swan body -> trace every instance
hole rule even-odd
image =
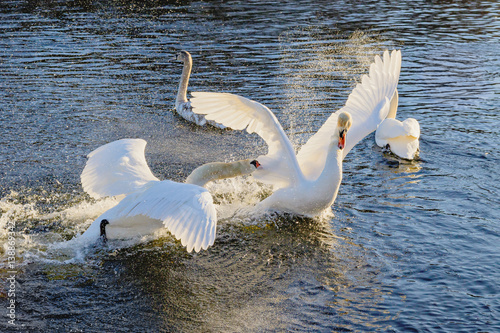
[[[204,116],[192,112],[192,108],[190,103],[187,97],[187,89],[190,76],[192,68],[192,58],[189,52],[182,50],[176,55],[175,60],[183,62],[183,68],[179,85],[178,94],[177,92],[175,107],[178,114],[185,119],[198,125],[203,126],[208,124],[221,129],[225,127],[212,121],[207,121]]]
[[[305,179],[294,186],[290,186],[278,189],[272,195],[265,199],[256,206],[256,210],[261,211],[266,211],[271,210],[309,216],[316,216],[320,214],[334,203],[342,180],[342,164],[343,156],[342,149],[338,147],[338,139],[332,139],[327,155],[326,167],[317,180],[313,180]]]
[[[396,155],[402,158],[411,160],[414,159],[419,149],[420,126],[417,120],[413,118],[408,118],[402,122],[396,119],[395,120],[398,104],[398,93],[396,89],[394,96],[391,100],[390,111],[387,117],[377,128],[375,138],[377,145],[381,147],[387,147]]]
[[[85,191],[94,198],[109,196],[119,196],[124,197],[118,204],[98,217],[80,237],[85,240],[96,241],[102,234],[101,230],[103,219],[110,223],[104,227],[107,239],[124,239],[149,234],[166,229],[187,248],[187,252],[205,250],[214,243],[216,233],[217,215],[211,194],[204,188],[196,184],[205,184],[210,181],[225,176],[232,177],[250,173],[258,167],[248,162],[248,166],[244,166],[245,160],[231,163],[221,163],[208,169],[202,169],[189,177],[194,183],[180,183],[168,180],[161,181],[153,175],[146,162],[144,153],[146,141],[139,139],[121,139],[100,147],[88,155],[89,159],[81,176],[82,185]]]
[[[243,97],[227,93],[194,92],[191,102],[195,113],[204,114],[207,119],[213,120],[230,128],[255,133],[262,137],[268,146],[268,153],[257,158],[264,165],[253,174],[254,178],[265,183],[272,184],[276,191],[256,207],[268,210],[286,211],[302,215],[315,216],[331,206],[336,198],[342,177],[342,160],[354,145],[376,129],[378,125],[387,116],[390,106],[390,99],[394,94],[398,82],[401,63],[401,51],[386,52],[382,57],[376,56],[368,75],[363,75],[361,83],[357,85],[350,95],[344,107],[331,115],[317,133],[311,137],[296,155],[292,145],[276,117],[266,106]]]

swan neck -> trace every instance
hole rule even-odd
[[[176,100],[176,105],[177,107],[180,103],[184,103],[188,102],[187,95],[187,90],[189,79],[191,73],[192,67],[192,60],[190,56],[188,59],[184,61],[184,64],[180,81],[179,86],[178,92]]]
[[[338,143],[335,139],[330,145],[324,169],[316,181],[316,183],[319,187],[324,186],[337,191],[342,179],[342,169],[343,151],[337,148]]]
[[[250,164],[251,159],[227,163],[217,162],[209,163],[205,164],[197,168],[186,178],[185,183],[194,184],[194,185],[203,186],[210,182],[218,179],[222,179],[235,177],[249,174],[256,170],[254,166]]]
[[[390,118],[395,119],[396,117],[398,105],[398,101],[399,97],[397,89],[396,89],[392,98],[390,102],[390,107],[389,112],[387,116],[387,118]]]

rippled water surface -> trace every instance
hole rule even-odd
[[[1,1],[0,6],[0,238],[5,247],[1,250],[0,330],[30,332],[291,332],[308,331],[335,332],[500,332],[500,180],[499,132],[500,124],[500,4],[496,1],[415,1],[404,4],[376,1],[282,1],[268,4],[258,1],[39,1]],[[78,179],[90,151],[107,142],[126,137],[147,139],[146,158],[157,177],[181,180],[201,163],[252,157],[266,151],[262,139],[243,133],[194,127],[175,114],[173,106],[182,65],[170,60],[178,49],[190,50],[194,63],[189,91],[220,91],[236,93],[262,102],[274,111],[295,145],[299,148],[345,100],[362,73],[366,73],[373,56],[389,48],[403,51],[398,118],[416,117],[422,130],[420,159],[412,162],[400,160],[376,147],[373,133],[357,145],[344,161],[344,178],[332,214],[315,220],[283,215],[257,219],[233,213],[259,200],[266,192],[250,180],[231,180],[210,186],[219,207],[220,220],[215,245],[207,251],[189,255],[174,238],[146,239],[139,245],[117,242],[104,249],[98,247],[78,258],[70,251],[53,246],[82,232],[98,215],[115,203],[109,199],[96,202],[84,194]],[[9,296],[8,225],[16,227],[15,296]],[[8,305],[15,300],[15,326],[9,325]]]

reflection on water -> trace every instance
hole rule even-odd
[[[14,220],[17,231],[17,321],[26,331],[256,331],[499,331],[498,238],[498,127],[499,9],[495,1],[398,2],[362,1],[302,1],[265,4],[260,2],[96,1],[14,1],[0,2],[0,128],[0,227]],[[286,216],[250,217],[243,212],[271,192],[249,180],[220,181],[209,187],[219,205],[220,220],[216,242],[209,251],[189,255],[172,237],[145,238],[143,244],[116,243],[79,252],[59,244],[84,231],[94,218],[115,203],[112,199],[94,201],[83,193],[78,179],[88,153],[102,144],[124,137],[147,139],[146,158],[154,173],[161,179],[181,180],[200,163],[248,158],[266,152],[261,138],[243,133],[196,128],[174,114],[173,107],[181,67],[168,61],[176,50],[186,49],[192,52],[194,64],[189,90],[232,92],[257,100],[273,110],[297,147],[318,129],[331,112],[341,107],[361,74],[365,73],[375,53],[401,47],[403,55],[398,116],[417,118],[422,128],[420,160],[406,162],[377,148],[371,135],[355,147],[345,159],[343,181],[333,212],[315,220]],[[1,248],[1,277],[7,276],[5,248]],[[0,307],[8,303],[5,290],[0,290]],[[6,240],[6,228],[0,228],[0,239]],[[5,321],[0,321],[1,331],[10,329]]]

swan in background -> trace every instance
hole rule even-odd
[[[308,141],[296,155],[291,143],[274,114],[266,106],[243,97],[227,93],[217,93],[195,92],[191,101],[195,113],[204,114],[207,119],[213,120],[233,129],[240,130],[246,129],[248,133],[256,133],[264,139],[268,146],[268,154],[257,157],[262,166],[252,176],[258,180],[273,185],[277,191],[257,205],[256,209],[273,210],[311,216],[316,216],[332,205],[336,197],[342,178],[342,160],[354,145],[376,129],[378,125],[389,113],[390,99],[394,94],[398,83],[401,63],[401,52],[394,50],[391,55],[387,50],[382,57],[376,56],[368,75],[363,75],[361,83],[357,85],[349,96],[345,106],[330,116],[322,127]]]
[[[209,163],[194,170],[184,184],[168,180],[161,181],[153,175],[145,160],[145,151],[146,141],[139,139],[122,139],[99,147],[88,155],[88,160],[80,178],[84,191],[94,198],[110,196],[118,196],[123,198],[118,204],[98,217],[80,237],[82,240],[94,241],[100,238],[120,239],[149,234],[165,228],[186,247],[188,252],[205,250],[214,243],[216,231],[217,217],[211,194],[202,186],[213,180],[249,174],[257,169],[260,165],[256,160],[245,160],[228,163]]]
[[[207,121],[203,115],[196,114],[192,112],[192,108],[190,103],[187,97],[187,90],[189,79],[191,73],[192,67],[192,58],[189,52],[183,50],[178,53],[174,59],[175,60],[183,62],[183,68],[178,91],[176,99],[175,107],[178,114],[185,119],[198,125],[203,126],[206,124],[209,124],[215,127],[222,129],[226,127],[211,121]]]
[[[417,120],[413,118],[408,118],[402,122],[396,119],[395,120],[398,106],[398,92],[396,90],[392,99],[388,116],[378,127],[376,131],[375,139],[378,146],[390,149],[394,154],[402,158],[411,160],[414,159],[419,149],[420,126]]]

